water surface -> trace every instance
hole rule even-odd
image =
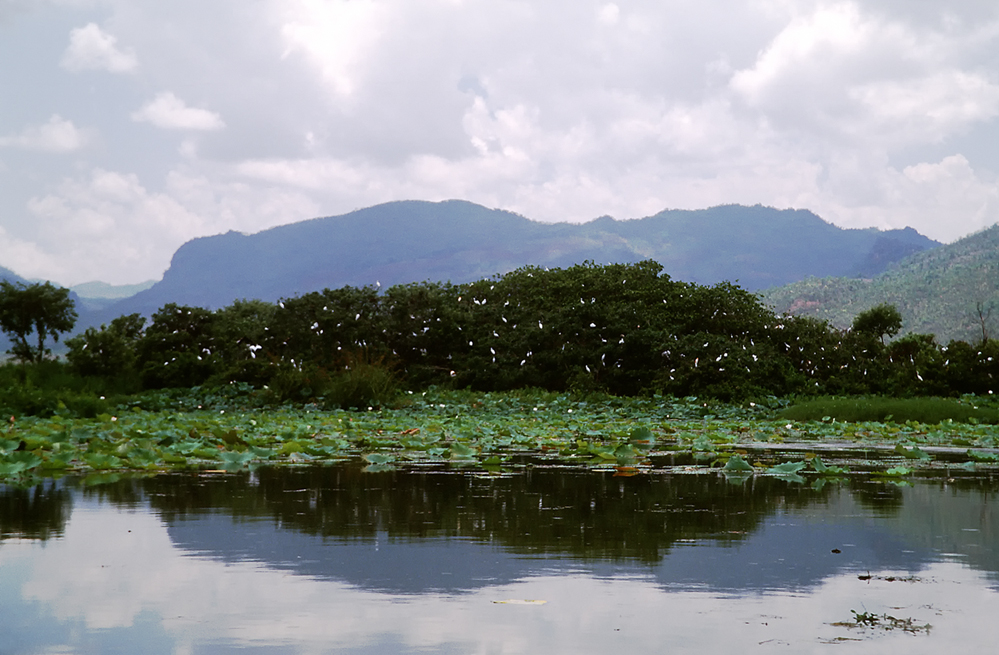
[[[999,484],[987,477],[916,480],[910,487],[862,476],[815,487],[762,476],[734,485],[721,476],[648,474],[624,479],[602,472],[536,468],[505,477],[437,470],[366,473],[352,466],[264,470],[239,474],[179,474],[93,483],[68,478],[29,489],[0,487],[0,655],[35,653],[511,653],[718,652],[727,649],[756,652],[934,653],[963,647],[978,653],[994,642],[999,584],[999,517],[993,499]],[[857,612],[882,619],[870,627],[850,626]]]

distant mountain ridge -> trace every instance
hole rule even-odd
[[[324,288],[433,281],[464,282],[502,274],[526,265],[565,267],[588,260],[598,263],[630,263],[652,258],[661,263],[672,278],[704,284],[733,280],[750,291],[785,284],[809,277],[873,275],[907,255],[941,245],[913,230],[842,229],[826,222],[810,211],[729,205],[700,210],[667,210],[642,219],[616,220],[606,216],[584,224],[535,222],[512,212],[487,208],[463,200],[439,202],[403,201],[387,203],[342,215],[308,220],[247,235],[235,232],[192,240],[179,248],[161,282],[98,313],[91,323],[134,311],[149,314],[168,302],[217,308],[246,297],[271,301]]]
[[[2,266],[0,266],[0,280],[4,280],[9,282],[27,284],[27,280],[17,274],[9,269]]]
[[[999,223],[987,229],[942,247],[912,255],[869,280],[840,277],[814,277],[765,291],[763,300],[778,311],[821,318],[840,328],[849,327],[857,313],[884,302],[896,305],[903,317],[903,333],[934,334],[942,344],[956,339],[974,343],[982,339],[982,318],[990,338],[999,338]],[[983,311],[982,317],[977,313],[980,306]]]
[[[71,290],[77,293],[81,298],[88,299],[119,299],[129,297],[139,292],[149,288],[155,284],[156,280],[150,280],[142,283],[123,285],[114,285],[100,281],[93,281],[72,286]]]

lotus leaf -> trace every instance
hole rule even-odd
[[[729,472],[738,472],[742,471],[747,472],[753,472],[754,468],[739,455],[735,454],[728,458],[728,460],[723,468],[724,471]]]
[[[803,461],[799,462],[788,462],[776,465],[767,469],[765,473],[777,475],[791,475],[795,474],[807,466],[806,462]]]
[[[478,453],[475,449],[459,442],[460,443],[455,443],[450,446],[450,455],[451,459],[456,459],[463,460],[472,458]]]
[[[999,462],[999,453],[989,453],[982,451],[977,451],[969,449],[966,454],[973,460],[977,462]]]
[[[907,459],[920,459],[925,460],[932,459],[930,455],[918,447],[914,446],[910,449],[906,448],[900,444],[895,447],[894,453],[901,455]]]
[[[14,451],[18,449],[21,442],[19,439],[8,439],[0,438],[0,453],[10,452]]]
[[[838,466],[827,466],[819,457],[815,456],[810,461],[813,468],[819,475],[835,475],[847,473],[848,469]]]
[[[244,467],[255,458],[252,452],[240,452],[220,451],[219,456],[226,470],[230,470],[239,469]]]

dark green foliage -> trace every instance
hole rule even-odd
[[[328,289],[277,302],[240,301],[218,311],[169,304],[157,312],[145,333],[137,316],[123,317],[70,341],[70,359],[76,372],[109,380],[129,369],[137,372],[145,389],[245,383],[267,389],[268,402],[314,403],[331,407],[363,407],[387,404],[402,384],[412,389],[430,386],[495,391],[529,388],[590,394],[695,396],[729,401],[773,396],[875,394],[902,396],[989,394],[999,373],[999,342],[990,340],[976,348],[960,341],[941,348],[931,335],[909,334],[885,345],[881,338],[898,330],[900,317],[893,307],[877,307],[858,316],[853,330],[841,331],[815,318],[774,315],[754,295],[730,283],[706,286],[672,280],[655,261],[599,266],[589,263],[562,269],[526,267],[501,276],[465,284],[422,283],[394,286],[381,293],[374,287]]]
[[[273,318],[265,345],[268,353],[294,365],[306,363],[321,367],[332,367],[348,352],[359,349],[368,349],[380,353],[386,349],[380,299],[375,287],[344,287],[336,290],[327,289],[280,301]]]
[[[999,389],[999,342],[990,339],[987,343],[976,347],[964,342],[953,341],[939,351],[944,358],[942,377],[945,385],[954,393],[965,394],[971,393],[980,394],[989,394]]]
[[[779,412],[777,416],[796,421],[828,421],[833,420],[849,422],[889,422],[903,423],[911,421],[927,424],[937,424],[948,421],[990,423],[999,423],[999,409],[978,407],[969,402],[935,397],[904,399],[876,397],[864,398],[821,398],[798,403]]]
[[[427,282],[420,284],[407,284],[390,287],[381,298],[381,312],[384,324],[385,345],[395,358],[404,365],[409,384],[417,388],[450,381],[450,372],[452,368],[452,347],[461,336],[458,318],[460,311],[457,299],[462,293],[461,288],[448,284]]]
[[[703,287],[671,280],[654,261],[628,265],[579,265],[564,269],[523,268],[501,277],[460,286],[457,291],[456,335],[446,363],[455,384],[483,390],[500,390],[532,386],[555,390],[574,388],[588,391],[603,390],[618,394],[633,394],[654,390],[677,395],[705,394],[739,398],[770,386],[750,374],[741,384],[742,368],[725,375],[726,357],[744,357],[754,338],[764,339],[767,325],[773,318],[752,295],[730,284]],[[699,349],[717,351],[710,360],[700,361]]]
[[[382,406],[392,402],[399,394],[398,380],[384,357],[372,358],[364,351],[353,351],[341,356],[341,364],[332,370],[309,364],[299,367],[284,365],[277,368],[263,397],[268,403],[311,403],[324,408],[363,409]]]
[[[111,405],[101,394],[105,392],[102,385],[91,379],[84,379],[73,373],[68,366],[58,361],[46,360],[39,363],[24,366],[8,364],[0,366],[0,417],[5,420],[22,416],[37,416],[46,417],[56,415],[91,418],[108,410]]]
[[[884,344],[885,337],[894,337],[902,329],[902,316],[894,305],[883,303],[859,313],[855,318],[851,328],[855,332],[877,338]]]
[[[260,386],[266,384],[273,374],[274,358],[267,346],[272,340],[270,331],[274,329],[278,309],[274,304],[256,300],[240,300],[214,313],[211,328],[213,347],[213,372],[208,381],[217,385],[232,382],[242,382]]]
[[[893,396],[938,395],[945,395],[952,392],[948,383],[944,363],[947,360],[932,335],[909,334],[887,345],[887,352],[889,370],[888,381],[885,391]]]
[[[50,337],[57,342],[60,334],[72,330],[77,317],[68,289],[57,287],[48,282],[41,284],[27,284],[0,280],[0,329],[10,337],[13,343],[8,353],[24,362],[39,363],[51,352],[45,345],[45,340]],[[37,338],[37,343],[33,345],[29,339]]]
[[[136,375],[136,346],[143,333],[145,318],[136,313],[116,318],[108,326],[102,325],[99,329],[89,328],[82,334],[67,340],[68,351],[67,358],[75,372],[84,376],[92,376],[110,379],[132,380]]]
[[[170,303],[153,315],[151,323],[137,346],[137,355],[142,383],[147,388],[188,387],[201,384],[215,372],[213,366],[217,358],[214,351],[218,342],[213,333],[215,315],[209,310],[197,307],[180,306]]]

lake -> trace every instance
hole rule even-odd
[[[109,476],[68,477],[27,488],[0,486],[0,655],[47,653],[407,653],[811,652],[878,653],[982,652],[994,645],[999,609],[999,477],[942,471],[906,482],[862,474],[809,485],[766,475],[728,479],[721,475],[651,471],[629,477],[562,466],[526,467],[502,474],[434,467],[366,472],[353,463],[319,467],[274,467],[236,473],[177,473],[135,478]]]

